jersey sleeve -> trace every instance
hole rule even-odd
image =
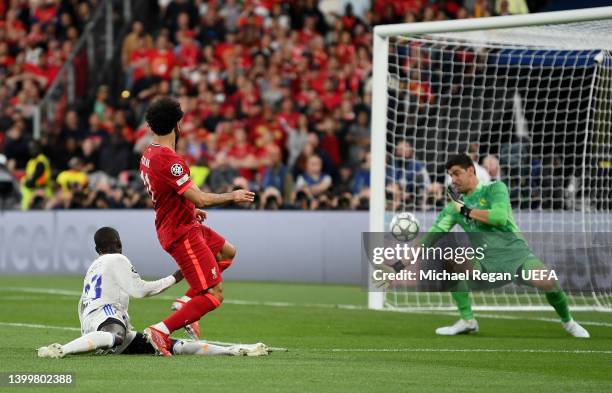
[[[511,207],[508,190],[505,184],[499,180],[490,185],[489,196],[491,207],[489,211],[488,224],[492,226],[501,226],[505,225],[510,215]]]
[[[112,270],[115,279],[121,289],[133,297],[140,298],[156,295],[164,291],[175,283],[175,279],[172,275],[155,281],[146,281],[141,278],[132,265],[128,258],[122,255],[117,255],[117,257],[113,262]]]
[[[190,169],[183,159],[177,156],[164,157],[161,164],[157,169],[159,172],[159,178],[173,189],[177,194],[181,195],[191,186],[192,182],[190,174]]]
[[[427,234],[423,238],[421,242],[425,247],[430,246],[434,244],[446,233],[450,232],[450,231],[456,223],[456,221],[453,213],[454,209],[452,205],[448,204],[439,214],[436,219],[434,223]]]

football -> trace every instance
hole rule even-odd
[[[393,236],[399,241],[405,242],[413,240],[418,234],[420,226],[418,220],[412,213],[406,212],[402,212],[395,215],[391,221],[389,229]]]

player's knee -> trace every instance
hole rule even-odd
[[[220,304],[222,303],[224,299],[222,286],[220,284],[210,289],[209,288],[208,293],[216,299],[219,303]]]
[[[221,305],[222,301],[223,303],[224,297],[222,292],[218,292],[215,296]]]
[[[221,251],[221,256],[223,260],[232,259],[236,256],[236,251],[237,253],[236,247],[232,244],[228,242],[225,242]]]

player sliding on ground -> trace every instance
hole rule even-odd
[[[183,114],[179,102],[169,98],[160,98],[149,107],[146,114],[146,120],[154,135],[154,142],[146,148],[141,159],[140,168],[141,176],[154,205],[156,214],[155,225],[161,246],[174,258],[190,287],[184,298],[180,299],[173,305],[174,313],[162,321],[144,330],[145,337],[158,353],[167,356],[171,356],[169,334],[178,329],[191,326],[208,313],[219,307],[223,300],[223,291],[221,271],[229,266],[236,250],[213,230],[201,224],[206,212],[195,208],[201,208],[232,203],[253,202],[255,193],[245,190],[237,190],[230,193],[220,194],[203,193],[191,180],[189,168],[181,157],[175,152],[176,144],[181,134],[180,124]],[[197,327],[187,330],[193,334]]]
[[[184,278],[180,271],[159,280],[150,282],[142,280],[127,257],[121,254],[122,246],[118,232],[112,228],[104,227],[97,231],[94,238],[99,257],[92,263],[85,275],[83,293],[79,302],[79,317],[81,325],[82,336],[64,345],[52,344],[38,349],[38,357],[61,358],[67,355],[89,352],[96,350],[103,354],[156,354],[155,348],[145,340],[143,334],[134,331],[129,319],[128,308],[130,296],[140,298],[157,295]],[[176,355],[195,355],[210,356],[214,355],[257,356],[266,355],[268,351],[267,347],[261,343],[246,345],[218,346],[201,341],[171,339],[169,350]]]
[[[547,270],[545,264],[535,256],[523,238],[514,220],[507,188],[503,182],[495,181],[487,184],[479,183],[475,173],[475,167],[470,157],[464,154],[451,156],[446,164],[446,168],[452,180],[453,188],[449,187],[450,202],[439,215],[429,232],[421,241],[425,247],[432,245],[458,223],[473,243],[477,242],[490,250],[496,250],[495,255],[485,253],[484,260],[469,262],[470,268],[491,273],[510,273],[517,283],[535,287],[544,292],[547,300],[560,317],[564,329],[574,337],[589,338],[589,332],[572,319],[566,295],[555,280],[542,279],[523,281],[521,271],[540,270]],[[436,333],[440,335],[455,335],[464,333],[477,332],[479,328],[472,311],[469,290],[471,282],[461,281],[452,296],[457,305],[461,319],[451,326],[437,328]],[[509,283],[504,281],[501,285]]]

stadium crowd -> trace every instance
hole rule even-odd
[[[408,0],[350,1],[297,0],[288,2],[257,0],[196,1],[182,0],[159,0],[159,21],[134,21],[120,51],[125,84],[120,97],[111,96],[109,88],[100,85],[92,105],[84,110],[70,108],[64,113],[61,127],[45,129],[41,141],[32,141],[32,108],[38,103],[73,46],[97,1],[61,0],[22,1],[0,1],[0,177],[10,173],[21,185],[10,194],[0,187],[1,208],[20,203],[23,209],[144,208],[151,204],[137,172],[140,154],[153,138],[142,120],[149,102],[167,94],[178,98],[185,113],[177,151],[188,160],[194,181],[204,189],[220,193],[242,186],[259,192],[253,209],[367,209],[369,197],[372,28],[376,24],[437,20],[528,12],[528,6],[541,6],[542,1],[508,0]],[[414,179],[423,169],[423,164],[414,160],[404,175]],[[437,196],[442,191],[429,178],[424,184]]]

